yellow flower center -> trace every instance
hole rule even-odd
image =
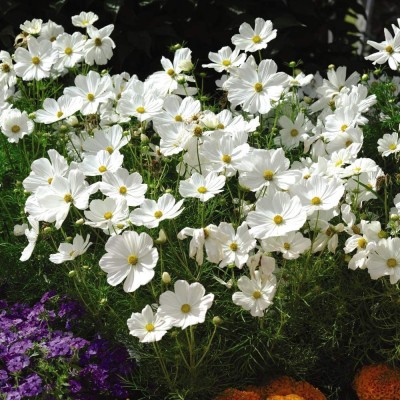
[[[266,170],[263,172],[263,176],[266,181],[271,181],[273,180],[274,172],[271,170]]]
[[[50,179],[49,177],[47,181],[49,185],[50,184],[51,184],[53,180],[53,179],[51,176]]]
[[[222,158],[221,158],[224,163],[230,163],[231,161],[231,156],[229,155],[223,155]]]
[[[358,239],[357,243],[359,248],[363,248],[364,250],[365,246],[366,248],[367,242],[365,238],[362,238]]]
[[[132,266],[136,265],[138,262],[138,258],[137,256],[132,254],[128,258],[128,263]]]
[[[285,250],[289,250],[291,246],[290,245],[289,243],[285,242],[283,245],[283,246]]]
[[[143,114],[145,112],[145,108],[141,106],[136,108],[136,112],[141,113],[139,114]]]
[[[283,217],[280,215],[276,215],[273,219],[274,223],[278,225],[282,224],[283,222]]]
[[[94,42],[95,46],[101,46],[102,44],[102,40],[100,38],[96,38]]]
[[[397,264],[398,264],[396,259],[392,258],[389,258],[386,263],[389,268],[393,268],[397,266]]]
[[[71,194],[69,193],[64,196],[64,201],[67,203],[69,203],[73,202],[73,198]]]
[[[182,116],[180,115],[176,115],[174,119],[175,119],[176,122],[182,122],[183,120]]]
[[[254,37],[253,35],[252,41],[256,44],[261,42],[261,37],[259,35],[255,35]]]
[[[183,304],[181,307],[181,311],[184,313],[189,313],[191,310],[191,306],[188,304]]]
[[[167,74],[170,76],[174,76],[175,74],[175,72],[172,68],[167,70]]]
[[[257,92],[261,92],[263,90],[263,86],[262,83],[259,82],[255,84],[254,87],[255,91]]]
[[[58,117],[56,118],[61,118],[62,117],[64,113],[62,111],[58,111],[56,115]]]
[[[1,68],[2,72],[7,73],[9,73],[11,69],[9,65],[5,63],[3,63],[2,65],[1,63]]]
[[[303,179],[307,179],[306,180],[310,178],[312,176],[309,174],[307,174],[303,176]]]
[[[389,145],[389,149],[392,150],[396,150],[397,146],[397,145],[393,143],[394,144]]]
[[[113,213],[109,211],[109,212],[104,213],[104,217],[106,220],[110,220],[113,216]]]
[[[343,160],[338,160],[335,164],[336,167],[338,167],[342,165],[343,164]]]
[[[100,173],[106,172],[107,170],[106,166],[103,165],[99,167],[98,170]]]
[[[32,62],[34,65],[38,65],[40,62],[40,58],[36,56],[32,57]]]
[[[154,330],[155,328],[153,324],[151,323],[149,323],[145,325],[145,329],[149,332],[155,331]]]
[[[110,154],[112,154],[114,150],[112,146],[108,146],[104,149]]]
[[[209,236],[209,230],[207,228],[203,228],[204,237],[206,240]]]
[[[68,47],[64,49],[64,51],[66,55],[71,55],[73,52],[72,48]]]
[[[194,136],[199,137],[201,137],[202,136],[203,130],[200,126],[196,126],[194,129]]]
[[[20,130],[20,126],[16,125],[14,125],[11,127],[11,131],[14,133],[16,133],[20,132],[21,128]]]
[[[206,193],[207,192],[207,188],[203,186],[202,186],[198,188],[197,191],[202,194]]]
[[[94,101],[95,97],[94,94],[90,93],[88,93],[87,96],[87,100],[90,101]]]
[[[290,131],[290,135],[293,137],[299,136],[298,135],[299,133],[297,129],[293,129]]]
[[[87,20],[83,20],[82,23],[83,26],[87,26],[89,23],[89,21]]]
[[[353,143],[351,140],[347,140],[345,143],[345,146],[348,147]]]
[[[154,216],[154,217],[158,219],[162,217],[163,216],[163,212],[159,210],[157,211],[155,211]]]
[[[119,189],[119,193],[122,194],[126,194],[127,192],[127,188],[125,186],[121,186]]]
[[[344,124],[343,124],[340,129],[341,129],[342,132],[346,131],[346,130],[348,127],[348,125]]]
[[[234,252],[236,252],[238,248],[238,247],[237,243],[233,242],[232,242],[229,247],[230,247],[230,249]]]
[[[385,51],[390,54],[392,54],[394,51],[393,47],[389,45],[385,47]]]
[[[216,129],[224,129],[225,128],[224,124],[220,123],[218,123],[218,126],[217,124]]]
[[[320,205],[321,203],[321,199],[318,197],[313,197],[311,200],[311,204],[314,205]]]
[[[232,65],[231,64],[231,61],[228,59],[226,59],[222,61],[222,64],[227,67],[228,66]]]
[[[252,295],[254,297],[252,298],[258,299],[262,297],[262,293],[260,291],[256,290],[257,291],[254,291]]]

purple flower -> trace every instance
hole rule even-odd
[[[82,387],[81,383],[78,381],[74,379],[70,379],[69,381],[70,391],[75,394],[81,391]]]
[[[9,377],[6,371],[4,370],[0,370],[0,386],[4,385],[7,381]]]
[[[19,385],[19,391],[22,396],[33,397],[31,396],[36,396],[42,392],[42,379],[35,373],[26,377],[25,382]]]
[[[26,367],[30,364],[29,357],[25,355],[17,355],[13,357],[12,357],[7,360],[6,361],[6,365],[9,372],[14,372],[19,371]]]

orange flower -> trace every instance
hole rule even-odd
[[[258,394],[254,392],[250,391],[241,391],[236,389],[230,388],[225,390],[222,394],[215,398],[215,400],[262,400],[262,397]]]
[[[295,394],[291,394],[287,395],[273,395],[268,397],[267,400],[307,400],[303,397],[299,396]]]
[[[282,398],[292,400],[298,399],[298,398],[306,400],[326,400],[326,397],[316,388],[307,382],[303,381],[297,381],[287,376],[283,376],[283,377],[276,379],[266,386],[264,392],[265,396],[267,396],[267,400],[279,400],[273,397],[276,396],[282,396]],[[292,396],[294,395],[298,397],[290,397],[290,395]]]
[[[360,400],[400,400],[400,371],[385,364],[377,364],[373,365],[365,366],[359,371],[354,380],[354,388]]]

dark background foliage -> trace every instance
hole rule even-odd
[[[383,27],[389,27],[400,14],[400,2],[394,0],[366,1],[362,6],[357,0],[136,0],[37,0],[33,2],[29,0],[1,0],[0,5],[0,48],[10,50],[21,23],[32,18],[50,19],[64,26],[67,32],[72,33],[75,29],[71,23],[71,16],[83,11],[95,11],[101,19],[96,25],[100,27],[112,23],[116,26],[112,36],[117,45],[114,57],[111,62],[112,72],[120,72],[125,71],[138,74],[141,79],[160,68],[159,61],[162,55],[169,57],[169,47],[176,43],[185,43],[193,50],[193,59],[200,64],[207,62],[208,51],[218,51],[222,46],[231,45],[230,39],[232,35],[238,32],[239,25],[245,21],[253,25],[256,17],[272,20],[279,33],[277,39],[270,43],[266,56],[272,58],[284,69],[284,62],[303,60],[305,69],[308,73],[326,69],[329,64],[346,65],[351,70],[365,71],[372,65],[354,52],[354,42],[358,40],[356,27],[344,17],[357,13],[365,14],[367,3],[373,5],[368,22],[368,38],[379,41],[383,40]],[[333,41],[328,40],[333,36]]]

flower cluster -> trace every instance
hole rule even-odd
[[[170,59],[161,58],[161,69],[143,80],[127,73],[113,74],[96,68],[110,60],[115,45],[110,37],[113,25],[96,29],[97,15],[85,12],[71,18],[74,26],[86,31],[69,34],[52,21],[30,20],[21,25],[26,39],[13,55],[3,51],[0,56],[0,127],[8,145],[25,151],[27,142],[43,157],[32,160],[24,153],[29,165],[23,180],[25,225],[15,226],[15,234],[24,234],[29,241],[19,260],[26,261],[34,254],[36,242],[42,240],[45,232],[50,232],[55,251],[48,255],[50,262],[70,266],[77,274],[76,285],[85,285],[80,260],[89,260],[101,268],[100,279],[109,284],[110,293],[121,293],[133,302],[125,311],[129,333],[143,343],[174,339],[177,356],[192,376],[209,354],[222,311],[242,322],[255,321],[262,327],[277,292],[286,285],[289,266],[302,270],[301,279],[312,271],[313,259],[322,263],[339,249],[345,253],[349,268],[376,280],[397,284],[400,279],[400,188],[395,179],[389,182],[380,162],[397,161],[400,147],[397,124],[375,141],[379,153],[372,158],[367,157],[365,132],[378,99],[370,90],[378,80],[372,75],[347,74],[346,66],[330,67],[324,77],[318,73],[306,75],[298,69],[301,63],[291,62],[292,75],[279,71],[277,64],[268,55],[268,43],[278,35],[271,21],[257,18],[253,27],[245,22],[232,38],[232,44],[209,54],[211,63],[202,65],[223,74],[216,84],[224,96],[219,110],[201,90],[190,48],[179,47]],[[400,28],[393,25],[394,38],[387,33],[383,56],[371,60],[398,67]],[[284,380],[291,391],[269,393],[276,395],[295,395],[322,399],[320,391],[288,379]],[[172,376],[178,377],[179,362],[171,376],[156,342],[153,348],[169,386],[176,389]],[[201,338],[207,332],[201,352],[196,348],[195,327]],[[381,200],[380,188],[384,187],[384,207],[377,213],[373,203]],[[214,311],[214,319],[206,317]]]
[[[390,399],[396,400],[400,398],[400,371],[385,364],[376,364],[374,365],[369,365],[365,366],[359,371],[354,380],[354,388],[358,396],[359,400],[367,400]]]
[[[116,375],[124,376],[129,373],[131,368],[126,351],[121,348],[113,349],[109,342],[98,337],[90,341],[73,335],[69,329],[78,323],[78,318],[82,317],[82,309],[77,303],[48,292],[32,307],[21,304],[10,305],[1,300],[0,327],[0,392],[6,395],[7,399],[20,399],[29,397],[59,395],[72,396],[76,399],[95,399],[108,398],[109,394],[115,398],[126,398],[128,394]]]

